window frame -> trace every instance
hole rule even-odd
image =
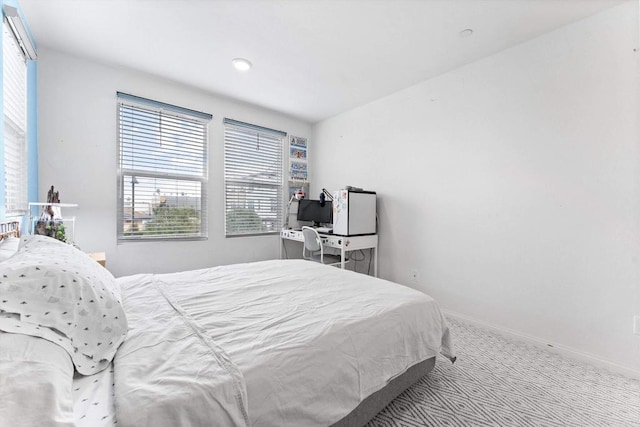
[[[3,16],[3,77],[2,81],[3,91],[3,158],[4,212],[7,217],[17,217],[24,216],[28,211],[27,206],[29,194],[28,176],[28,131],[29,125],[28,120],[28,76],[27,55],[21,46],[19,34],[16,34],[13,27],[7,18]],[[21,75],[14,74],[8,77],[7,66],[11,66],[12,62],[7,60],[9,54],[17,56],[17,62],[23,63],[24,69],[13,70]],[[21,85],[21,87],[15,87],[15,92],[8,96],[5,86],[8,82]],[[12,39],[15,48],[15,52],[7,52],[7,48]],[[13,110],[8,111],[7,102],[12,102]],[[10,131],[15,135],[11,138],[6,137]],[[13,159],[7,158],[10,153],[17,158]],[[16,117],[11,118],[8,114],[12,114]],[[9,147],[9,142],[14,143]],[[21,97],[21,101],[15,97]],[[22,107],[22,111],[17,110]]]
[[[117,92],[116,114],[117,118],[117,186],[118,190],[117,217],[117,240],[118,244],[126,242],[204,240],[208,239],[208,178],[209,132],[208,125],[213,115],[121,92]],[[172,120],[185,120],[193,123],[198,122],[202,127],[202,139],[197,139],[202,142],[201,171],[200,175],[164,171],[156,171],[125,167],[123,157],[123,126],[122,122],[123,106],[145,111],[145,114],[157,114],[160,124],[163,116]],[[138,193],[135,189],[138,179],[163,180],[184,183],[198,183],[200,187],[199,219],[200,223],[199,231],[195,233],[179,234],[138,235],[126,234],[125,227],[125,196],[128,190],[124,187],[131,181],[126,181],[126,177],[132,178],[132,201],[131,227],[135,219],[135,197]],[[189,203],[177,207],[188,207]],[[157,137],[162,141],[162,133]]]
[[[224,117],[223,123],[224,127],[224,214],[224,230],[226,238],[261,236],[279,234],[282,226],[284,215],[283,211],[284,177],[284,144],[287,134],[285,132]],[[233,146],[228,136],[232,128],[234,132],[246,132],[246,137],[256,136],[258,141],[260,136],[272,138],[277,142],[277,147],[271,147],[271,152],[276,156],[277,166],[270,170],[278,175],[274,181],[241,179],[237,177],[231,177],[230,166],[232,162],[229,153]],[[255,211],[261,219],[263,224],[267,223],[271,226],[266,226],[264,231],[253,230],[244,232],[232,231],[234,227],[230,226],[229,219],[231,210],[230,189],[232,185],[239,187],[245,185],[258,191],[257,188],[275,191],[275,195],[271,197],[257,197],[253,199],[247,199],[246,203],[264,201],[270,202],[273,206],[270,211],[274,213],[273,219],[265,218]],[[246,161],[243,166],[249,168],[261,166],[254,162]],[[232,210],[246,209],[250,211],[251,207],[242,207],[238,205]],[[234,162],[241,156],[235,153]],[[261,172],[269,173],[266,169]],[[237,144],[233,148],[238,149]],[[261,173],[257,169],[255,173]]]

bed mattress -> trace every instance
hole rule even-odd
[[[425,294],[391,282],[302,260],[274,260],[162,275],[136,275],[118,279],[129,324],[129,334],[114,359],[116,413],[119,426],[172,426],[176,425],[327,426],[342,420],[364,400],[415,365],[440,353],[453,358],[448,328],[435,301]]]

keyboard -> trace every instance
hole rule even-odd
[[[328,234],[333,232],[333,228],[325,227],[317,227],[316,229],[318,233],[323,233]]]

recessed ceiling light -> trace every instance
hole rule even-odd
[[[460,31],[459,35],[461,36],[459,37],[465,38],[469,37],[473,34],[473,30],[471,29],[465,29],[461,31]]]
[[[237,70],[242,71],[247,71],[252,68],[252,64],[249,60],[242,58],[236,58],[232,60],[232,63]]]

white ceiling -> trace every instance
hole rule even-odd
[[[38,45],[112,64],[133,68],[212,92],[280,111],[313,123],[397,91],[626,1],[623,0],[255,0],[18,0]],[[234,57],[246,57],[255,67],[247,73],[237,72],[230,63]],[[459,37],[460,30],[473,29],[473,35],[467,38]]]

